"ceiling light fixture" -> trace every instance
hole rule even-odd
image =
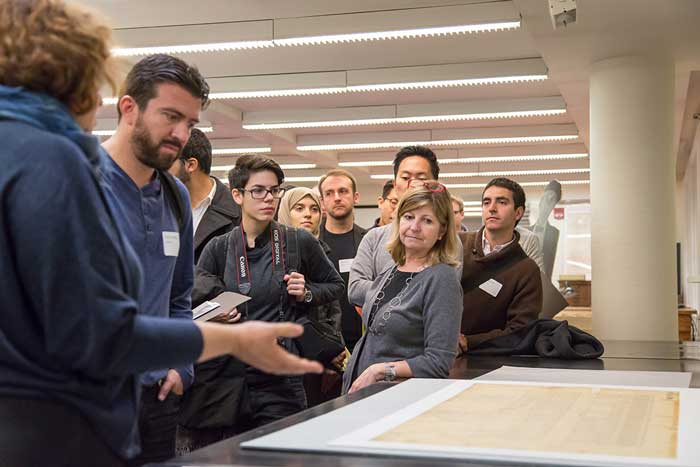
[[[424,89],[443,87],[472,86],[477,86],[542,81],[548,79],[548,75],[522,75],[518,76],[501,76],[481,78],[460,79],[433,81],[401,82],[381,84],[355,85],[314,88],[290,89],[275,89],[255,91],[223,92],[211,92],[209,98],[214,100],[221,99],[239,99],[300,96],[335,94],[358,92],[369,92],[403,90]],[[105,104],[108,100],[102,99]]]
[[[166,54],[178,54],[220,52],[277,47],[285,47],[362,42],[446,36],[453,35],[503,31],[521,28],[521,21],[508,21],[477,24],[407,29],[387,31],[350,33],[287,38],[267,40],[241,41],[161,46],[153,46],[122,48],[118,47],[111,50],[112,55],[120,57],[141,56],[161,53]]]
[[[111,136],[115,134],[116,133],[116,129],[111,129],[113,130],[94,130],[93,129],[92,134],[96,136]],[[205,133],[209,133],[213,132],[213,127],[209,126],[205,127],[194,127]]]
[[[297,177],[291,176],[293,177],[285,177],[285,182],[317,182],[320,178],[320,176],[301,176]]]
[[[438,164],[462,164],[485,163],[512,162],[542,161],[551,160],[568,160],[583,159],[588,157],[588,153],[581,153],[577,154],[557,154],[535,155],[502,156],[486,157],[451,158],[447,159],[438,159]],[[339,162],[337,166],[344,167],[372,167],[393,166],[393,160],[387,160],[383,161],[361,161]]]
[[[342,126],[350,126],[373,125],[425,123],[477,120],[515,118],[540,117],[545,116],[561,115],[566,113],[566,109],[554,109],[552,110],[541,110],[464,114],[407,117],[385,118],[345,120],[306,122],[272,123],[242,124],[243,129],[252,130],[284,129],[305,128],[318,128]]]
[[[305,163],[300,164],[280,164],[280,167],[284,170],[294,170],[313,169],[317,168],[317,164]],[[212,166],[211,169],[213,171],[228,171],[234,168],[236,165],[223,165],[221,166]]]
[[[483,188],[485,183],[465,183],[463,184],[444,184],[445,187],[449,189],[466,188]],[[559,183],[563,185],[581,185],[590,184],[590,180],[559,180]],[[549,183],[549,181],[545,181],[543,182],[518,182],[523,187],[530,187],[547,186]]]
[[[297,150],[302,151],[347,150],[378,149],[390,149],[399,148],[412,145],[443,146],[478,145],[522,143],[555,142],[568,141],[577,139],[579,135],[544,135],[542,136],[528,136],[508,137],[456,139],[425,141],[407,141],[385,142],[361,143],[335,144],[303,145],[297,146]]]
[[[213,155],[228,155],[245,154],[266,153],[270,153],[272,149],[269,147],[249,147],[247,148],[233,148],[213,149],[212,152]]]
[[[119,57],[142,56],[156,54],[180,54],[197,53],[218,52],[240,50],[244,50],[273,47],[275,45],[272,41],[265,40],[261,41],[244,41],[180,45],[124,48],[113,48],[111,52],[113,56]]]
[[[384,40],[390,40],[452,35],[459,34],[470,34],[484,32],[489,32],[502,31],[519,28],[521,26],[520,21],[505,22],[437,27],[361,33],[340,34],[290,38],[286,39],[276,39],[272,41],[277,46],[298,46],[324,44],[330,44]]]
[[[475,172],[456,172],[448,173],[442,172],[440,175],[441,178],[459,178],[482,177],[509,177],[524,176],[547,175],[577,174],[586,173],[590,173],[590,168],[577,168],[573,169],[555,169],[533,170],[509,171],[497,171]],[[379,180],[389,180],[394,178],[394,174],[380,174],[378,175],[371,175],[369,178]]]

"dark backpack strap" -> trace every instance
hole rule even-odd
[[[285,226],[286,256],[286,263],[288,271],[299,272],[300,263],[299,260],[300,256],[299,253],[298,230],[294,228],[289,228]]]
[[[157,171],[163,186],[165,199],[167,199],[176,218],[178,225],[179,232],[182,233],[184,229],[185,210],[186,208],[184,201],[180,193],[174,178],[170,173],[164,170],[158,169]]]

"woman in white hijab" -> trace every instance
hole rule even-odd
[[[305,187],[298,187],[287,190],[281,200],[278,213],[278,223],[292,227],[305,229],[315,237],[319,236],[321,217],[321,202],[317,192]],[[338,373],[343,372],[347,357],[347,351],[337,357],[333,362],[336,371],[327,371],[325,375],[309,375],[303,379],[309,407],[313,406],[339,396],[341,380]],[[340,330],[342,309],[338,300],[316,307],[308,314],[311,320],[321,324],[331,334],[342,342],[342,335]],[[329,246],[319,240],[324,253],[328,255],[330,251]]]

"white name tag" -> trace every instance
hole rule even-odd
[[[164,256],[178,256],[180,244],[179,243],[179,232],[162,231],[163,241]]]
[[[351,267],[354,260],[354,258],[348,258],[350,259],[345,259],[339,260],[339,272],[341,273],[350,272]]]
[[[496,297],[502,288],[502,284],[497,281],[493,279],[490,279],[482,284],[478,287],[483,290],[491,296]]]

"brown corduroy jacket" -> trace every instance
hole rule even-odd
[[[523,327],[536,320],[542,306],[542,287],[539,268],[533,260],[529,258],[518,243],[519,235],[515,230],[515,240],[500,251],[484,256],[482,245],[483,226],[478,232],[460,232],[459,236],[463,244],[463,269],[461,281],[463,289],[463,311],[461,331],[467,338],[468,349],[473,349],[483,342],[512,332]],[[495,297],[479,287],[491,279],[503,286]]]

